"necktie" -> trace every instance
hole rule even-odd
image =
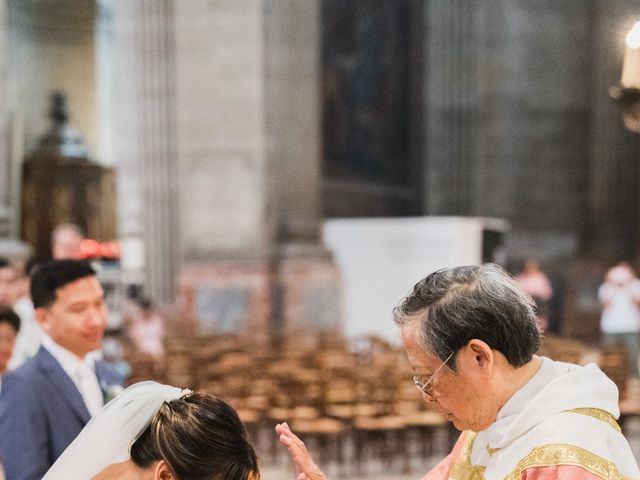
[[[99,412],[103,405],[103,398],[101,389],[96,376],[92,369],[84,363],[79,366],[76,372],[79,389],[88,410],[92,416]]]

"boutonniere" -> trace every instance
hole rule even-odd
[[[113,384],[109,385],[105,384],[101,385],[103,394],[104,403],[105,405],[115,398],[119,394],[125,389],[121,385],[117,384]]]

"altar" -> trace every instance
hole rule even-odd
[[[504,265],[506,258],[504,242],[509,225],[504,219],[477,217],[407,217],[403,218],[371,218],[333,219],[326,221],[323,232],[324,242],[333,253],[340,272],[342,284],[343,318],[344,333],[349,337],[374,334],[396,343],[400,341],[399,332],[392,321],[391,311],[402,297],[407,294],[416,282],[428,274],[438,269],[460,265],[493,262]]]

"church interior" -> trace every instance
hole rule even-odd
[[[421,475],[448,452],[456,436],[446,420],[421,399],[390,312],[419,279],[440,268],[489,262],[500,264],[527,288],[527,273],[544,279],[542,291],[527,292],[537,301],[544,356],[581,365],[595,361],[620,389],[621,428],[640,460],[640,384],[636,358],[620,344],[605,344],[599,288],[613,267],[640,273],[640,37],[634,47],[630,32],[640,17],[640,2],[633,0],[348,0],[0,0],[0,254],[22,270],[29,258],[50,259],[55,226],[73,224],[82,238],[81,254],[95,265],[110,307],[103,354],[126,373],[129,384],[148,379],[222,395],[237,410],[252,436],[266,479],[293,478],[285,452],[278,448],[272,426],[286,420],[302,437],[332,478],[403,480]],[[131,333],[136,317],[148,314],[162,318],[162,338],[157,349],[144,351],[145,333]]]

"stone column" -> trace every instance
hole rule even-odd
[[[280,218],[280,227],[287,231],[286,237],[302,239],[310,228],[318,228],[320,209],[321,155],[319,120],[322,114],[320,106],[320,22],[319,1],[280,0],[276,2],[265,2],[265,55],[264,59],[265,75],[264,81],[266,142],[268,188],[267,193]]]
[[[141,88],[139,94],[141,101],[142,127],[139,140],[142,146],[141,156],[145,181],[144,194],[145,213],[144,218],[144,236],[146,252],[147,286],[154,297],[165,301],[173,300],[179,252],[179,238],[177,176],[177,167],[175,83],[175,21],[173,0],[143,0],[140,4],[142,22],[138,26],[138,33],[142,48],[138,57]]]
[[[6,0],[0,0],[0,238],[6,237],[9,233],[9,223],[11,212],[9,206],[10,185],[9,183],[11,178],[10,155],[9,117],[7,85],[9,81],[8,62],[8,34],[7,11]]]
[[[175,105],[175,22],[173,0],[143,0],[132,2],[125,0],[113,0],[102,4],[102,12],[113,30],[111,95],[116,106],[113,115],[113,141],[116,146],[116,156],[119,164],[120,234],[126,249],[131,248],[130,254],[143,253],[137,246],[143,245],[145,282],[149,295],[157,301],[168,302],[173,300],[179,249],[179,231],[177,217],[177,191]]]
[[[329,253],[322,245],[320,237],[321,133],[320,83],[321,79],[320,62],[321,18],[319,1],[282,0],[275,2],[265,2],[265,91],[267,187],[268,211],[274,213],[271,251],[274,283],[271,328],[273,332],[301,329],[308,330],[337,327],[340,321],[337,271]]]
[[[181,265],[179,287],[183,317],[192,317],[198,321],[202,331],[264,331],[269,318],[270,302],[268,251],[270,236],[266,233],[273,214],[267,211],[265,194],[265,158],[264,39],[262,2],[257,0],[228,1],[224,0],[180,0],[176,2],[177,74],[177,116],[180,199]]]
[[[181,297],[185,311],[197,317],[203,330],[240,331],[250,329],[254,332],[325,324],[336,321],[337,316],[330,313],[335,304],[330,288],[335,286],[335,271],[319,241],[320,116],[318,92],[319,1],[283,0],[267,2],[257,0],[221,1],[177,1],[178,140],[181,190],[180,222],[183,265],[180,276]]]
[[[425,20],[425,96],[425,122],[426,126],[423,211],[428,214],[445,215],[473,215],[475,208],[475,184],[477,176],[481,172],[477,147],[477,119],[479,114],[480,86],[478,82],[479,70],[478,20],[480,7],[472,0],[454,0],[442,2],[436,0],[426,2],[424,10]]]

